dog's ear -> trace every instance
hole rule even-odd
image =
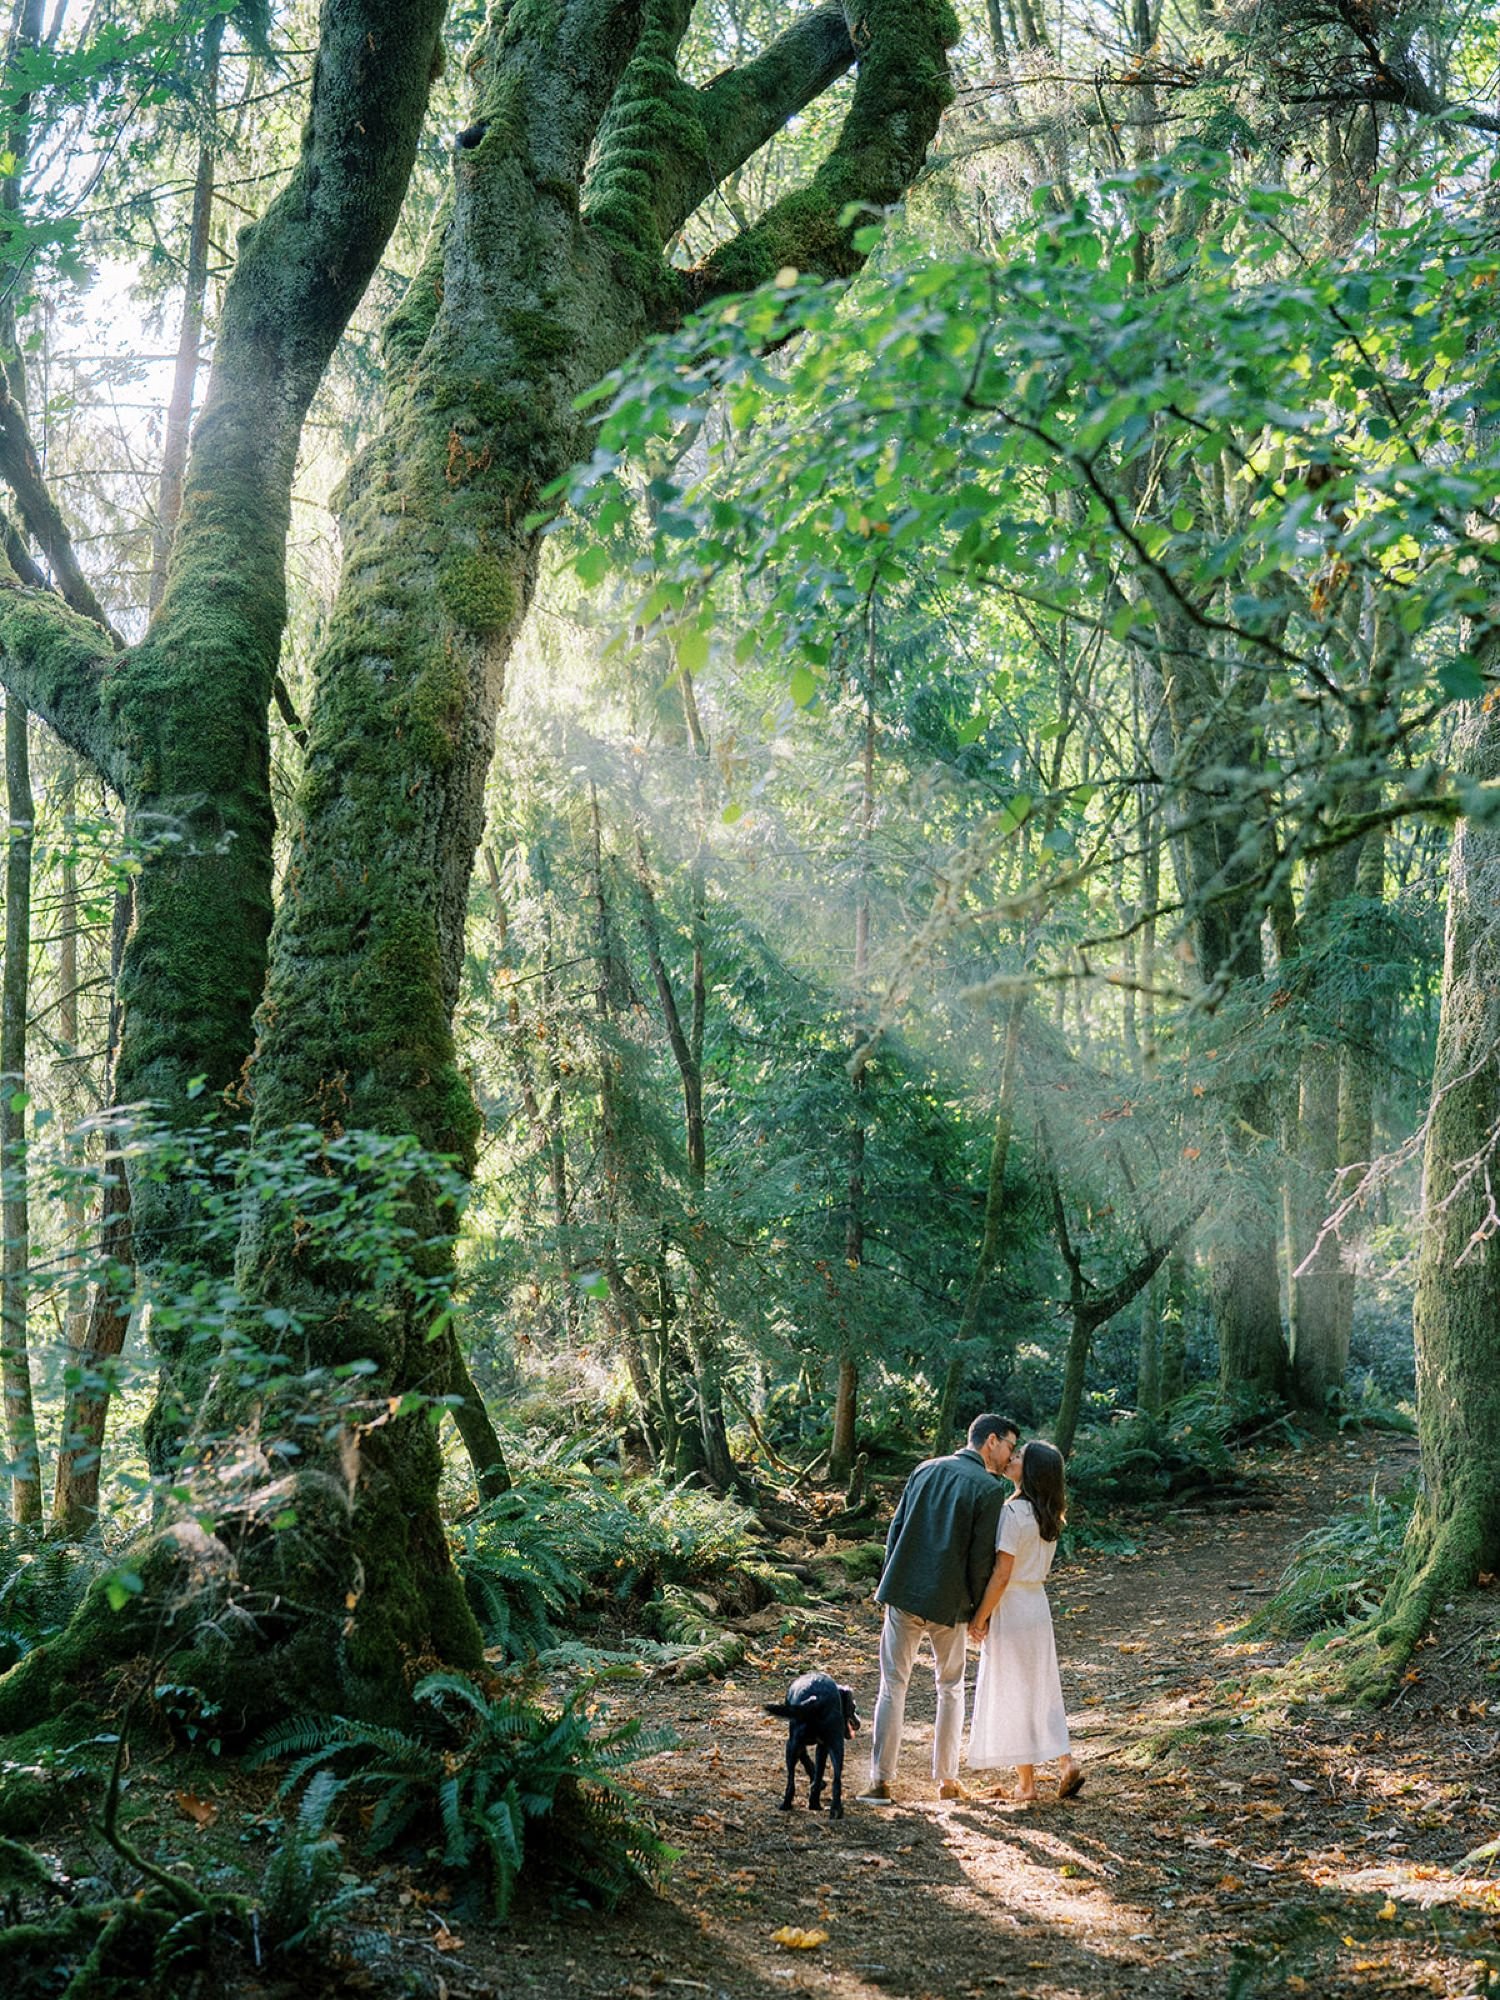
[[[852,1735],[858,1731],[861,1726],[857,1711],[854,1691],[848,1686],[840,1685],[839,1690],[843,1712],[846,1735]]]

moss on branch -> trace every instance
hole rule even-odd
[[[824,277],[852,277],[865,260],[852,241],[862,218],[849,210],[882,209],[901,199],[917,175],[953,91],[945,52],[958,38],[958,23],[947,0],[872,0],[857,22],[854,38],[861,51],[854,98],[834,148],[808,184],[779,201],[757,223],[714,252],[696,278],[700,297],[755,288],[786,266]]]
[[[100,626],[70,610],[54,592],[23,587],[7,560],[0,558],[0,680],[118,791],[123,779],[121,760],[103,705],[104,688],[119,659],[108,635]]]

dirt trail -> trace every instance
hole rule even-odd
[[[867,1737],[853,1744],[846,1818],[778,1813],[783,1734],[760,1710],[792,1674],[816,1665],[855,1685],[867,1720],[875,1699],[877,1618],[867,1591],[799,1613],[765,1615],[756,1647],[733,1679],[692,1689],[656,1683],[621,1690],[615,1704],[677,1729],[680,1746],[640,1768],[641,1785],[681,1857],[665,1896],[608,1919],[582,1916],[444,1944],[441,1974],[448,1995],[555,1991],[642,2000],[653,1994],[735,2000],[802,1992],[842,2000],[1005,1993],[1006,2000],[1102,2000],[1105,1995],[1197,2000],[1405,1991],[1470,1994],[1500,1990],[1500,1886],[1452,1872],[1464,1854],[1500,1831],[1500,1701],[1487,1701],[1499,1608],[1481,1593],[1457,1609],[1391,1709],[1356,1721],[1317,1706],[1271,1716],[1246,1701],[1246,1676],[1291,1649],[1237,1646],[1226,1636],[1271,1584],[1289,1547],[1316,1522],[1410,1470],[1411,1446],[1369,1438],[1296,1460],[1286,1500],[1270,1511],[1181,1516],[1144,1525],[1133,1555],[1088,1554],[1058,1574],[1051,1590],[1075,1744],[1089,1775],[1080,1799],[1033,1809],[937,1800],[929,1774],[934,1694],[924,1658],[913,1681],[897,1806],[883,1810],[851,1802],[867,1773]],[[789,1949],[772,1938],[783,1927],[827,1935],[811,1949]],[[1196,1722],[1217,1733],[1162,1740]],[[430,1973],[438,1954],[411,1936]]]

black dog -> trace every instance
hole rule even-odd
[[[794,1800],[796,1769],[799,1761],[811,1780],[808,1801],[809,1810],[820,1811],[826,1765],[832,1764],[831,1818],[843,1817],[841,1788],[845,1741],[860,1728],[853,1691],[821,1673],[802,1675],[791,1683],[784,1703],[765,1704],[767,1714],[789,1721],[786,1755],[786,1790],[779,1809],[791,1810]],[[816,1765],[808,1756],[809,1745],[815,1747]]]

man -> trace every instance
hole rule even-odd
[[[1004,1482],[1018,1439],[1018,1427],[1006,1417],[983,1413],[970,1424],[966,1448],[919,1464],[907,1483],[888,1532],[885,1564],[875,1597],[885,1608],[880,1651],[880,1686],[873,1722],[871,1785],[860,1797],[867,1803],[891,1803],[902,1735],[907,1688],[923,1635],[930,1639],[938,1698],[932,1767],[942,1799],[964,1797],[957,1775],[964,1717],[967,1622],[983,1596],[994,1566],[998,1520],[1008,1492]]]

